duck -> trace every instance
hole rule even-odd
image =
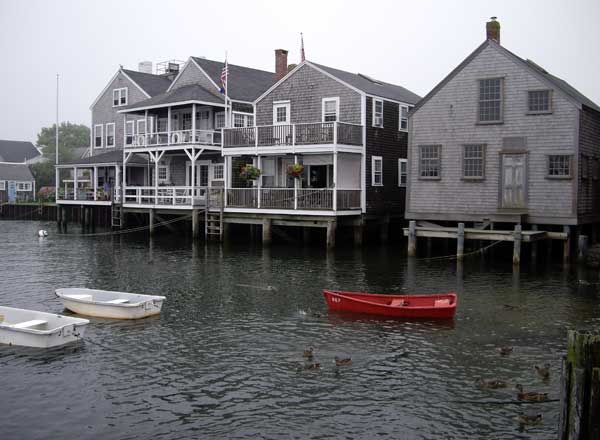
[[[335,358],[335,362],[336,366],[344,366],[351,365],[352,363],[352,359],[350,358],[340,358],[336,356]]]
[[[500,346],[502,347],[498,347],[497,350],[498,351],[500,355],[505,356],[511,354],[513,351],[513,347],[511,346]]]
[[[504,381],[500,380],[492,379],[494,380],[485,380],[481,378],[477,378],[475,382],[476,385],[481,388],[487,388],[491,389],[506,388],[508,385],[508,383]]]
[[[517,421],[522,425],[533,425],[541,423],[543,418],[543,416],[540,412],[540,414],[532,415],[521,414],[517,416]]]
[[[309,363],[311,364],[306,364],[304,367],[305,370],[316,370],[320,369],[320,363]]]
[[[543,402],[548,400],[548,393],[530,392],[525,393],[521,384],[517,384],[515,387],[518,391],[517,397],[519,401],[538,402]]]
[[[550,365],[548,364],[544,364],[544,366],[535,365],[534,367],[539,376],[544,380],[549,379],[550,375]]]
[[[314,355],[314,347],[310,346],[310,347],[305,348],[303,352],[303,357],[308,358],[312,358]]]

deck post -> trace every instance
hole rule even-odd
[[[412,220],[409,223],[408,247],[408,257],[412,257],[416,256],[417,244],[416,225],[416,221]]]
[[[380,239],[382,244],[383,244],[387,243],[389,236],[389,230],[390,216],[386,214],[383,218],[381,223],[380,230]]]
[[[464,223],[458,223],[457,236],[457,252],[456,256],[458,261],[462,261],[464,257],[464,244],[465,234],[464,230],[465,226]]]
[[[86,229],[90,227],[90,218],[91,216],[90,207],[84,207],[84,226]]]
[[[263,245],[266,245],[271,243],[271,237],[272,239],[271,230],[272,222],[270,218],[265,218],[264,220],[263,218],[262,231],[262,241]]]
[[[61,217],[62,225],[64,232],[67,232],[68,223],[68,219],[67,210],[65,206],[64,205],[61,209],[62,212]]]
[[[432,249],[432,237],[427,237],[426,242],[426,251],[427,257],[431,257]]]
[[[327,249],[331,249],[335,247],[335,238],[337,223],[336,221],[331,221],[327,223],[326,234],[326,245]]]
[[[588,247],[588,236],[584,235],[579,235],[578,240],[578,260],[580,263],[585,261],[587,257]]]
[[[193,209],[192,212],[192,236],[194,239],[198,238],[200,234],[199,223],[199,216],[198,209]]]
[[[516,224],[514,230],[514,234],[513,257],[513,265],[517,266],[520,265],[521,248],[522,240],[522,228],[521,224]]]
[[[537,260],[538,249],[538,245],[537,240],[531,242],[531,260],[534,264]],[[534,223],[531,227],[532,231],[538,231],[538,226]]]
[[[570,243],[571,237],[570,230],[570,226],[564,224],[563,228],[563,232],[567,234],[567,238],[564,240],[563,245],[563,262],[564,264],[568,264],[570,259]]]
[[[354,244],[357,246],[362,246],[363,242],[363,236],[364,230],[363,232],[364,227],[362,222],[361,220],[360,224],[356,224],[353,226]]]
[[[311,233],[311,228],[309,227],[303,227],[303,242],[305,245],[309,243],[310,243]]]
[[[151,236],[154,235],[155,230],[154,219],[154,213],[155,215],[154,209],[149,209],[149,232]]]

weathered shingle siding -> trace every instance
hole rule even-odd
[[[411,117],[409,180],[407,216],[413,218],[433,218],[437,215],[457,217],[471,215],[485,217],[498,211],[500,192],[500,155],[505,137],[525,137],[527,151],[528,207],[530,216],[553,218],[574,217],[574,180],[547,180],[547,154],[575,154],[577,150],[578,107],[557,89],[553,91],[553,113],[548,115],[527,115],[527,91],[533,89],[544,89],[551,88],[529,70],[489,45]],[[504,77],[504,123],[496,125],[477,125],[478,97],[478,78]],[[485,181],[471,182],[462,180],[462,144],[486,143]],[[419,163],[419,145],[440,144],[442,157],[441,180],[429,181],[418,179]]]
[[[594,166],[600,166],[600,163],[594,163],[600,160],[600,113],[584,107],[580,113],[579,132],[579,165],[578,214],[580,222],[600,221],[600,182],[599,178],[594,178]],[[585,164],[581,157],[585,155],[588,159],[588,178],[583,178],[582,168]]]
[[[142,93],[137,86],[128,79],[120,72],[119,73],[96,103],[92,109],[92,124],[91,131],[92,155],[99,155],[114,148],[106,148],[106,124],[115,122],[115,148],[123,148],[124,140],[124,115],[117,112],[124,107],[113,107],[113,89],[127,87],[128,89],[128,105],[147,99],[147,96]],[[94,148],[94,126],[97,124],[103,124],[103,148]],[[134,117],[128,116],[128,118],[137,119]]]
[[[303,123],[320,122],[322,118],[322,99],[328,97],[340,97],[340,121],[361,124],[361,94],[345,86],[337,81],[309,66],[304,65],[260,101],[256,104],[256,125],[271,125],[273,121],[273,101],[290,100],[291,123]]]
[[[373,127],[372,123],[373,105],[371,97],[366,97],[366,192],[367,214],[389,214],[398,215],[404,213],[406,188],[398,186],[398,159],[406,158],[407,150],[408,132],[399,131],[399,104],[384,100],[383,128]],[[381,156],[383,160],[383,186],[372,186],[372,156]]]
[[[203,86],[206,90],[219,92],[218,91],[213,83],[209,79],[193,62],[189,62],[174,83],[171,85],[171,91],[184,86],[195,84]]]

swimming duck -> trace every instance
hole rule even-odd
[[[320,369],[320,363],[309,363],[311,364],[306,364],[304,367],[305,370],[316,370]]]
[[[506,388],[508,385],[508,383],[504,381],[500,380],[492,379],[494,380],[485,380],[481,378],[477,378],[475,382],[476,385],[481,388],[487,388],[491,389]]]
[[[336,367],[337,366],[342,366],[351,365],[352,363],[352,362],[351,358],[338,358],[336,355],[335,360]]]
[[[541,413],[540,414],[532,415],[521,414],[517,416],[517,421],[522,425],[533,425],[541,423],[543,417]]]
[[[304,348],[303,357],[308,358],[312,358],[314,355],[314,347],[310,346],[305,349]]]
[[[539,376],[543,379],[549,379],[550,375],[550,365],[548,364],[544,364],[544,366],[535,365],[534,367]]]
[[[513,351],[513,347],[511,346],[500,346],[502,347],[498,347],[497,350],[501,356],[502,355],[505,356],[511,354]]]
[[[515,387],[518,391],[517,397],[519,401],[538,402],[543,402],[548,400],[548,393],[528,392],[527,393],[523,392],[523,387],[518,383]]]

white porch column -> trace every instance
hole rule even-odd
[[[171,122],[172,114],[172,109],[170,105],[168,108],[168,112],[167,131],[167,136],[168,136],[167,140],[167,144],[170,145],[171,141],[171,136],[172,120]]]
[[[263,177],[259,176],[257,184],[257,207],[260,208],[261,206],[261,196],[262,182],[262,178]],[[261,156],[257,156],[257,168],[262,170],[261,165]]]
[[[145,125],[144,123],[145,128],[144,137],[144,146],[147,146],[148,144],[148,134],[150,131],[148,127],[148,110],[145,110],[144,115]]]
[[[192,204],[193,206],[194,195],[195,197],[196,185],[196,172],[195,161],[196,163],[195,157],[196,151],[195,153],[195,148],[192,147],[191,164],[191,181],[190,179],[192,190],[191,189],[192,200]]]
[[[227,195],[229,184],[229,156],[225,156],[224,159],[224,168],[223,173],[224,171],[223,179],[224,177],[223,200],[223,206],[226,207],[227,205]]]
[[[94,199],[96,202],[97,198],[97,188],[98,178],[97,180],[98,175],[97,171],[97,166],[94,166],[93,169],[93,185]]]
[[[191,141],[192,143],[196,143],[196,103],[192,104],[192,132]]]
[[[60,168],[56,167],[55,168],[55,200],[59,200],[59,192],[60,172]]]
[[[298,207],[298,178],[294,178],[294,209],[296,210]],[[294,155],[294,164],[297,165],[298,163],[298,159],[297,155]]]
[[[337,209],[337,190],[338,158],[338,154],[336,150],[333,154],[333,210],[336,211]]]
[[[76,167],[74,167],[74,200],[77,200],[78,198],[78,193],[77,189],[78,185],[78,175],[77,177],[78,172],[78,168]]]
[[[124,202],[124,200],[120,200],[119,195],[119,188],[121,188],[121,193],[124,194],[125,184],[126,186],[125,172],[123,172],[122,181],[121,183],[120,167],[117,164],[115,167],[115,185],[114,194],[110,195],[111,200],[117,201]],[[105,168],[105,180],[108,176],[108,170],[109,169]],[[123,170],[125,166],[125,162],[123,162]]]

